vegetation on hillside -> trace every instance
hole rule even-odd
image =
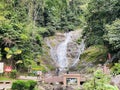
[[[50,58],[48,54],[48,48],[44,43],[44,38],[47,37],[52,36],[57,32],[68,32],[73,30],[79,27],[83,27],[83,38],[85,39],[86,49],[82,55],[81,58],[82,60],[78,63],[83,62],[86,68],[89,63],[89,62],[100,63],[104,63],[107,59],[107,54],[110,53],[112,57],[112,60],[116,62],[111,71],[117,75],[120,74],[119,66],[120,66],[118,61],[120,60],[120,0],[0,0],[0,61],[5,63],[5,65],[11,65],[13,69],[17,70],[13,70],[11,74],[12,78],[16,78],[17,73],[18,69],[20,71],[26,71],[32,67],[33,71],[41,70],[45,72],[47,71],[46,67],[53,69],[54,66],[50,65],[50,61],[49,60]],[[96,76],[96,73],[93,78],[94,79],[92,79],[86,83],[84,85],[85,90],[89,90],[87,89],[94,90],[92,89],[100,90],[104,89],[107,90],[111,90],[109,89],[113,88],[116,90],[118,89],[108,84],[109,82],[108,78],[103,74],[100,72],[96,72],[98,73],[100,77]],[[17,85],[21,84],[21,80],[20,82],[14,84],[12,88],[16,89],[16,85]],[[33,82],[33,87],[37,84]],[[30,88],[30,83],[29,86],[24,86],[28,88]],[[81,39],[79,39],[78,42],[80,44]],[[87,70],[92,72],[94,71],[92,70]],[[78,65],[77,70],[79,70]],[[47,48],[46,50],[45,52],[45,48]],[[88,63],[86,66],[86,62]]]
[[[92,46],[86,49],[81,56],[82,61],[83,59],[89,62],[94,61],[92,62],[96,61],[100,62],[104,61],[102,62],[106,61],[106,57],[107,55],[106,54],[107,50],[105,46],[99,45],[94,45],[96,46]]]
[[[8,65],[12,65],[14,69],[15,68],[19,70],[21,70],[21,68],[24,68],[25,71],[34,60],[36,62],[41,61],[42,57],[43,56],[45,52],[43,49],[44,42],[43,41],[44,38],[53,35],[57,31],[62,31],[66,32],[69,31],[74,30],[74,28],[80,25],[80,19],[79,17],[81,13],[81,10],[79,6],[80,5],[78,0],[70,0],[72,1],[66,0],[0,0],[0,60],[4,62]],[[18,54],[15,52],[19,51],[20,53]],[[43,60],[42,60],[43,62],[45,61]]]
[[[86,46],[86,47],[90,47],[96,45],[102,45],[108,48],[108,52],[105,53],[111,53],[111,56],[119,55],[118,54],[120,50],[120,37],[119,39],[120,33],[120,19],[119,21],[120,17],[120,4],[119,0],[89,0],[86,5],[86,11],[85,9],[83,16],[84,14],[86,25],[85,23],[85,27],[83,33],[83,37],[85,38]],[[120,57],[116,57],[113,59],[115,59],[119,60],[120,58]]]
[[[87,82],[83,84],[84,90],[118,90],[117,86],[113,86],[109,84],[110,82],[110,76],[108,76],[104,74],[103,74],[101,70],[97,70],[99,71],[94,72],[94,77],[90,80]]]

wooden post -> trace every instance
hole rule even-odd
[[[64,86],[67,86],[66,78],[65,76],[63,80]]]
[[[77,77],[77,85],[80,85],[80,77]]]

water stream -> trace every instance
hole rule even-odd
[[[71,65],[74,66],[75,66],[79,60],[81,54],[84,52],[85,46],[84,40],[82,40],[80,45],[79,46],[78,51],[78,55],[75,59],[73,64]]]
[[[63,69],[66,67],[68,67],[67,53],[67,45],[69,41],[70,43],[71,39],[71,34],[70,33],[66,33],[64,34],[66,39],[64,39],[66,40],[62,42],[58,45],[57,50],[57,59],[59,67]]]
[[[67,67],[72,67],[76,65],[78,63],[80,56],[83,52],[85,48],[84,40],[81,40],[81,44],[77,44],[75,40],[73,39],[78,38],[76,39],[80,38],[80,34],[74,31],[66,33],[64,33],[64,40],[58,43],[57,45],[53,46],[51,45],[50,40],[47,40],[47,44],[50,48],[50,53],[52,58],[56,64],[56,66],[60,68],[60,70],[63,70]],[[58,37],[59,37],[58,35],[57,38],[55,38],[56,41]],[[53,40],[55,43],[55,44],[57,43]],[[62,38],[61,36],[60,38]]]

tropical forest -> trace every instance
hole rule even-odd
[[[0,90],[120,90],[120,0],[0,0]]]

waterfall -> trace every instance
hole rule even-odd
[[[57,66],[57,62],[56,59],[57,61],[57,56],[55,52],[56,52],[55,48],[53,48],[49,40],[50,39],[47,39],[45,40],[47,45],[50,49],[50,53],[51,57],[54,61],[56,64]]]
[[[65,37],[66,37],[65,41],[64,41],[58,45],[57,50],[57,56],[58,66],[63,69],[63,68],[68,67],[67,53],[67,45],[69,41],[70,43],[71,39],[71,34],[69,33],[65,33]]]
[[[78,61],[79,61],[80,55],[84,52],[85,46],[84,40],[82,40],[80,45],[79,46],[78,51],[78,55],[75,59],[73,64],[71,65],[74,66],[75,66]]]
[[[46,40],[48,42],[46,42],[49,47],[50,47],[50,51],[51,57],[54,61],[57,64],[55,65],[61,69],[59,70],[63,70],[67,67],[73,67],[78,63],[80,56],[83,52],[85,48],[84,40],[81,41],[81,44],[79,44],[76,42],[81,36],[81,31],[79,30],[75,30],[77,31],[73,31],[66,33],[63,34],[63,33],[56,34],[55,36]]]

